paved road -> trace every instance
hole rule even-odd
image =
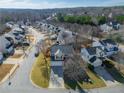
[[[29,76],[31,69],[35,59],[34,54],[35,50],[34,47],[33,47],[27,58],[25,58],[23,62],[20,63],[20,67],[19,68],[10,80],[12,82],[11,86],[8,85],[9,81],[6,81],[4,84],[0,85],[0,93],[70,93],[69,91],[65,89],[41,89],[34,87],[30,81]],[[122,86],[117,86],[109,88],[102,88],[98,89],[90,90],[87,92],[85,93],[113,93],[111,92],[116,93],[124,93],[124,85],[120,85]],[[84,91],[76,92],[77,91],[72,91],[71,93],[84,93]],[[40,35],[39,35],[40,37],[42,36]]]

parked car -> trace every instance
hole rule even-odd
[[[3,62],[3,58],[4,58],[2,53],[0,51],[0,66]]]
[[[26,42],[22,42],[22,45],[25,46],[30,46],[30,44],[29,43],[25,41]]]

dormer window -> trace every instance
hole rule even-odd
[[[55,54],[55,60],[61,61],[59,60],[64,60],[64,56],[61,50],[59,49],[58,49]]]

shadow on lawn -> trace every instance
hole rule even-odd
[[[81,83],[82,84],[84,82],[80,81],[81,82],[74,80],[67,80],[66,78],[65,83],[69,88],[69,89],[73,89],[74,90],[78,89],[78,92],[81,93],[88,93],[86,91],[82,89],[82,87],[78,84]]]

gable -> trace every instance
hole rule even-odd
[[[50,49],[51,56],[52,55],[54,55],[55,54],[57,50],[59,50],[65,55],[69,55],[73,54],[73,46],[71,45],[62,45],[57,44],[53,45]]]

